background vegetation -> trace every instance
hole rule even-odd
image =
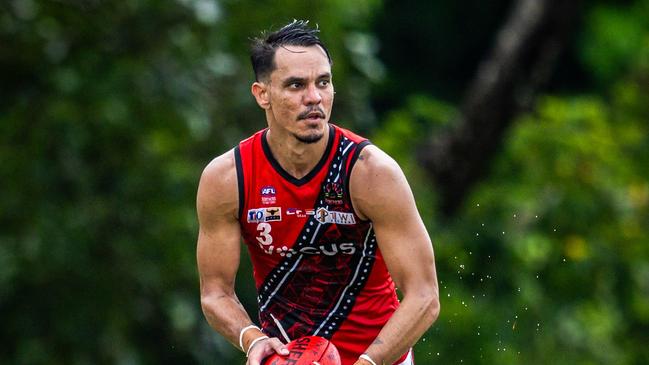
[[[278,27],[297,17],[317,22],[332,53],[337,96],[333,121],[366,135],[398,160],[408,175],[435,245],[442,300],[442,316],[415,347],[418,364],[649,364],[649,94],[649,0],[584,1],[547,80],[526,109],[515,112],[492,157],[468,168],[484,171],[453,212],[439,209],[444,198],[431,170],[421,163],[422,147],[434,136],[444,136],[459,120],[466,91],[517,1],[359,1],[137,0],[10,0],[0,3],[0,341],[0,364],[243,364],[243,355],[207,326],[200,309],[195,258],[196,221],[193,201],[202,166],[266,123],[248,91],[252,76],[247,56],[248,39],[263,29]],[[243,302],[254,314],[255,298],[247,259],[237,281]]]

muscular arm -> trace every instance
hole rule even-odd
[[[366,353],[378,364],[392,364],[415,343],[437,318],[439,311],[439,294],[432,245],[431,241],[415,205],[414,198],[403,173],[394,160],[374,146],[368,146],[363,150],[352,172],[350,188],[354,206],[360,217],[372,220],[379,247],[391,276],[402,293],[403,297],[399,307],[371,345],[367,348]],[[364,363],[361,359],[358,364]]]
[[[197,260],[200,283],[201,303],[204,314],[209,324],[213,328],[238,348],[240,330],[251,324],[251,319],[239,301],[234,291],[236,274],[239,266],[240,254],[240,228],[237,215],[239,207],[237,178],[233,152],[231,151],[212,161],[205,169],[200,180],[197,197],[197,210],[199,222],[199,230],[197,248]],[[249,364],[257,364],[260,359],[275,348],[280,342],[276,340],[271,344],[255,345],[255,356],[251,353]],[[260,331],[252,329],[245,332],[243,339],[243,348],[247,349],[254,339],[263,335]]]
[[[250,324],[251,320],[238,299],[234,291],[235,278],[239,266],[240,252],[240,230],[236,215],[238,210],[238,199],[236,173],[232,151],[213,160],[204,171],[199,184],[197,199],[197,208],[199,223],[199,230],[197,248],[197,262],[200,281],[201,303],[203,311],[209,324],[238,348],[238,338],[240,329]]]

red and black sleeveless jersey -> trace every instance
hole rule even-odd
[[[350,173],[361,151],[370,142],[346,130],[330,124],[328,144],[321,159],[313,170],[301,179],[297,179],[287,173],[273,157],[266,140],[267,128],[241,142],[234,150],[239,184],[240,222],[243,238],[251,256],[258,295],[260,321],[264,332],[271,336],[283,338],[272,317],[276,318],[291,339],[309,335],[318,335],[332,340],[339,350],[344,364],[352,364],[376,337],[398,306],[395,288],[377,245],[371,222],[360,219],[353,210],[349,190]]]

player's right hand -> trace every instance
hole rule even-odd
[[[271,355],[275,353],[285,356],[289,356],[289,351],[285,345],[276,337],[262,340],[254,344],[252,348],[248,349],[248,359],[245,365],[261,365],[262,360]]]

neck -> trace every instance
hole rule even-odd
[[[292,176],[298,179],[302,178],[312,171],[320,160],[325,151],[329,138],[329,126],[320,141],[313,143],[307,143],[301,142],[291,135],[285,135],[270,128],[266,134],[268,144],[273,156],[284,170]]]

